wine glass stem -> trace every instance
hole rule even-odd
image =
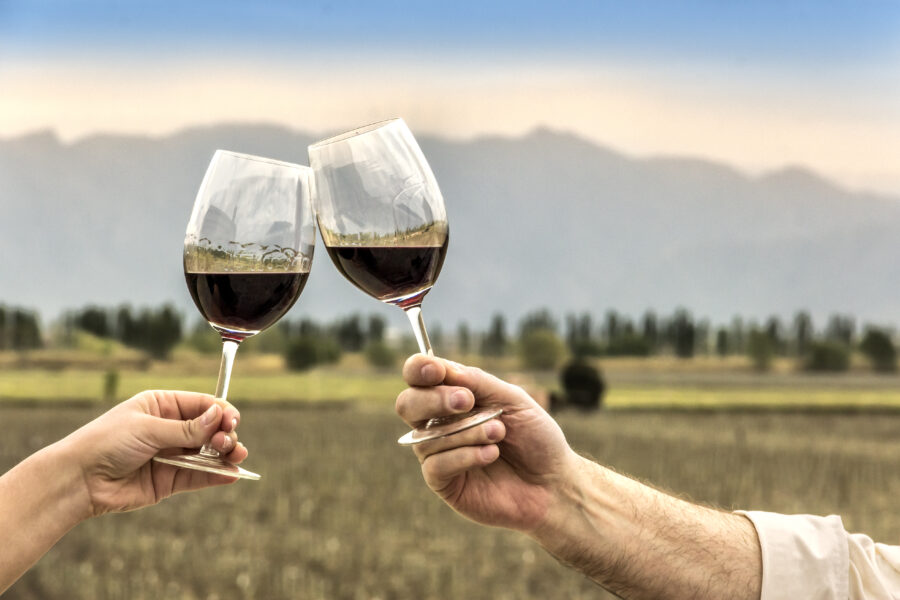
[[[215,395],[217,399],[227,399],[227,394],[234,360],[238,346],[238,342],[231,340],[223,339],[223,345],[222,356]],[[209,457],[219,457],[220,453],[212,448],[209,441],[200,448],[200,454]]]
[[[430,356],[434,356],[432,348],[426,329],[420,306],[415,306],[404,309],[406,314],[410,321],[421,353]]]

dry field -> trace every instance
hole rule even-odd
[[[288,599],[440,599],[607,598],[606,594],[575,573],[560,566],[528,540],[514,533],[480,527],[456,516],[424,488],[413,455],[393,443],[405,428],[383,403],[362,406],[321,404],[282,408],[254,405],[243,408],[242,438],[252,450],[248,466],[264,475],[262,480],[176,497],[152,508],[84,523],[67,536],[3,598],[12,599]],[[692,499],[725,507],[842,514],[848,527],[887,542],[900,543],[900,520],[895,501],[900,491],[900,416],[891,414],[604,411],[588,417],[563,412],[558,417],[574,447],[620,470]],[[35,406],[31,408],[0,404],[0,469],[5,470],[29,452],[58,438],[95,415],[97,408]]]

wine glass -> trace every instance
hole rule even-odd
[[[272,325],[293,306],[305,286],[310,270],[315,240],[315,227],[309,189],[310,169],[303,166],[217,149],[197,194],[185,237],[183,259],[185,277],[189,291],[199,311],[222,338],[223,350],[216,391],[216,398],[226,399],[235,354],[240,342]],[[158,462],[246,479],[259,479],[259,475],[227,462],[208,443],[196,454],[155,457]]]
[[[416,141],[402,119],[397,118],[367,125],[313,144],[309,148],[310,166],[313,172],[313,202],[324,245],[335,266],[354,285],[377,300],[403,308],[410,321],[420,350],[424,354],[433,355],[421,310],[422,301],[437,279],[445,258],[449,237],[448,221],[442,196],[434,176]],[[500,409],[477,409],[469,413],[437,418],[401,437],[398,444],[410,445],[445,436],[475,426],[499,415]]]

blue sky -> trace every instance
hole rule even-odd
[[[276,48],[318,52],[327,47],[348,53],[376,43],[380,51],[422,51],[431,55],[452,52],[550,53],[561,57],[579,53],[594,57],[657,58],[676,56],[690,59],[801,64],[823,60],[854,63],[863,60],[881,60],[900,51],[900,3],[888,0],[814,1],[655,0],[542,2],[482,1],[392,1],[250,2],[233,0],[155,1],[100,1],[0,0],[0,31],[4,50],[15,53],[104,52],[113,49],[137,54],[152,51],[202,53],[218,51],[225,45],[265,52]]]
[[[0,138],[49,127],[68,140],[101,131],[162,135],[188,125],[225,120],[269,121],[323,134],[385,116],[403,115],[417,131],[462,137],[485,134],[517,135],[541,125],[570,131],[622,151],[638,155],[685,154],[721,160],[754,173],[793,163],[811,167],[849,186],[900,193],[900,39],[900,2],[884,0],[822,1],[605,0],[564,2],[392,1],[252,2],[231,0],[143,1],[0,0]]]

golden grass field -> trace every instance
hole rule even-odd
[[[299,374],[286,373],[272,356],[238,356],[231,397],[242,411],[241,438],[251,450],[248,467],[263,474],[262,480],[175,497],[156,507],[123,515],[110,515],[78,526],[3,597],[13,599],[193,599],[442,599],[607,598],[606,593],[554,561],[530,541],[514,533],[473,525],[454,514],[424,487],[413,454],[394,443],[406,428],[392,412],[393,400],[403,383],[396,373],[372,372],[355,356],[336,367]],[[900,418],[897,376],[877,377],[861,372],[819,378],[793,373],[786,365],[767,375],[754,374],[739,361],[723,364],[699,359],[689,363],[656,359],[649,361],[605,361],[602,365],[609,382],[608,409],[589,415],[564,411],[556,415],[573,447],[604,463],[678,494],[722,507],[842,515],[849,530],[867,532],[882,542],[900,543],[900,516],[895,507],[900,488]],[[102,368],[18,369],[0,370],[0,471],[102,412]],[[153,364],[144,371],[120,370],[120,398],[145,387],[184,387],[209,391],[215,384],[216,357],[182,357],[181,364]],[[514,364],[486,364],[539,394],[556,383],[552,374],[528,377],[514,372]]]

